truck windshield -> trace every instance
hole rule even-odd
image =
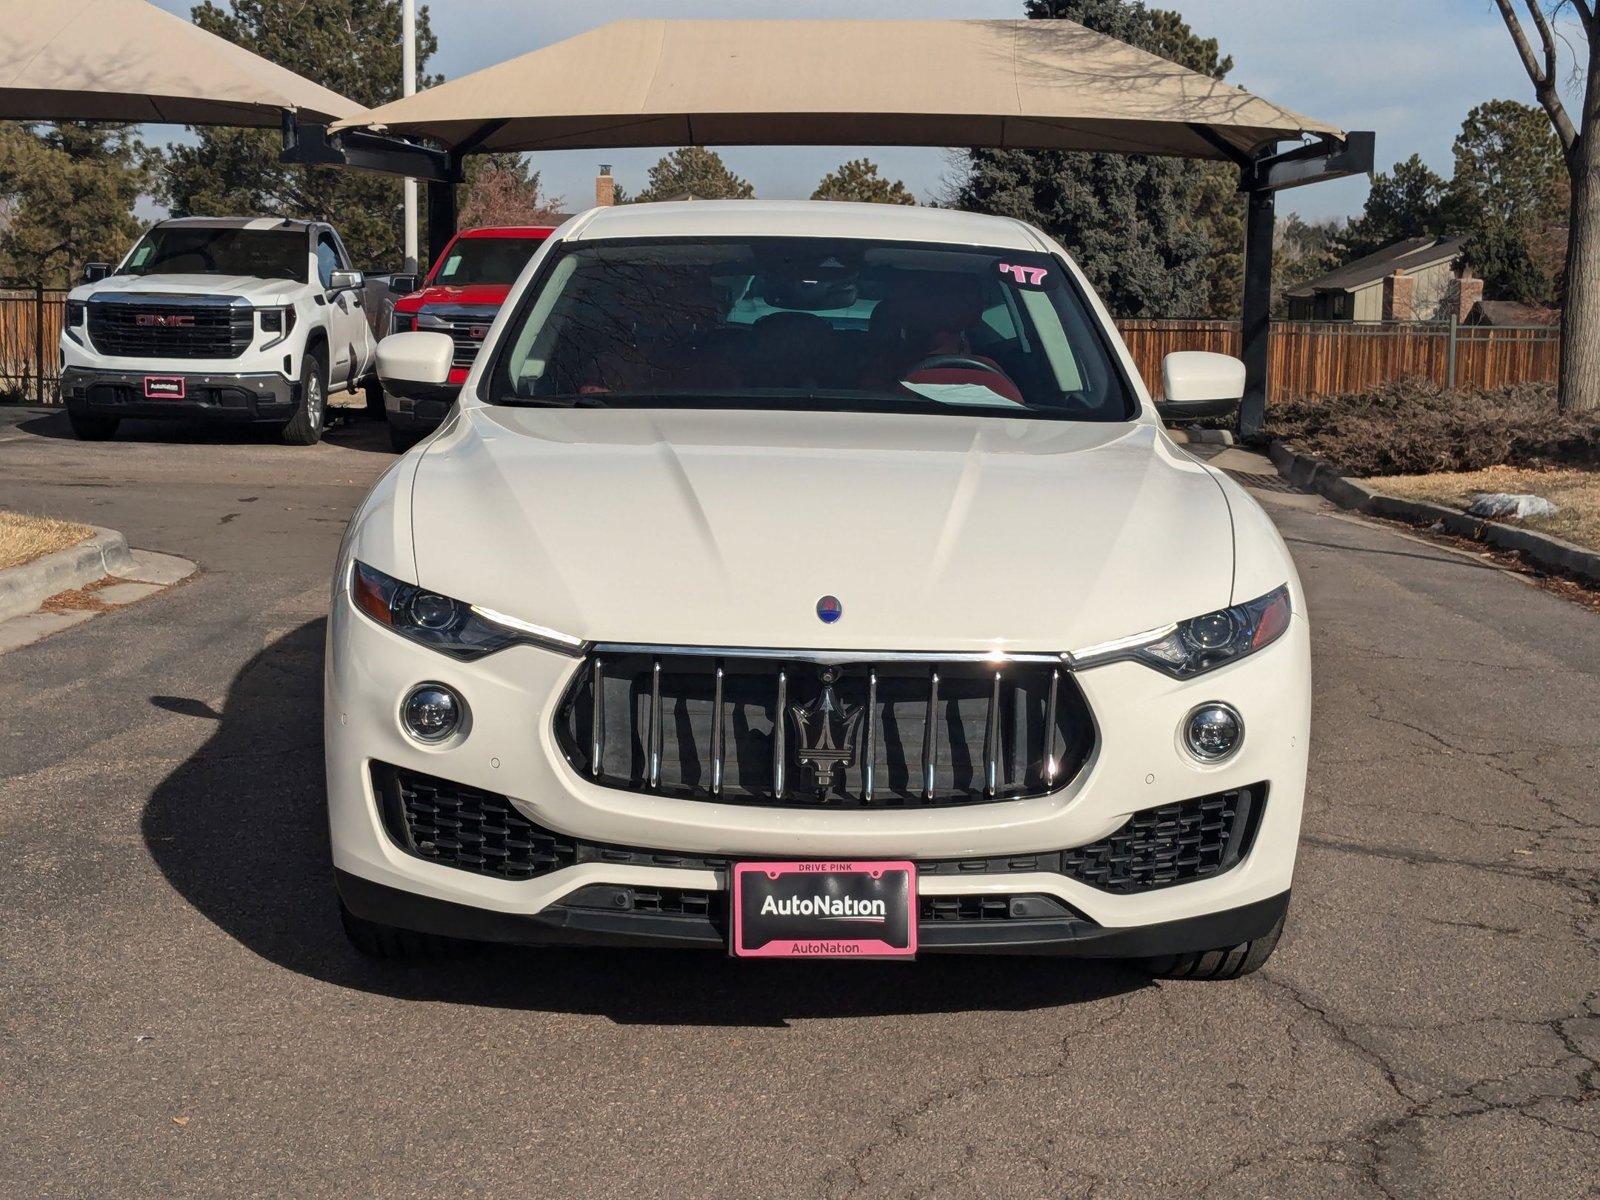
[[[943,412],[1092,421],[1126,421],[1135,415],[1129,388],[1100,325],[1061,262],[1050,255],[1012,250],[838,239],[614,240],[570,244],[551,260],[519,303],[488,379],[487,398],[496,403],[648,407],[721,407]]]
[[[463,237],[457,240],[436,267],[428,283],[435,286],[498,285],[507,286],[513,283],[542,243],[540,239],[522,238]]]
[[[201,274],[231,275],[306,282],[308,278],[308,240],[304,230],[261,230],[175,226],[152,228],[138,243],[118,273],[137,275]]]

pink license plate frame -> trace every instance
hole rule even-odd
[[[146,399],[167,400],[182,400],[186,398],[186,379],[180,376],[160,376],[153,375],[143,377],[143,394]]]
[[[915,863],[907,860],[831,861],[753,862],[734,863],[730,878],[730,953],[738,958],[883,959],[911,959],[917,954],[917,876]],[[747,885],[759,875],[765,877],[761,885],[809,880],[828,886],[830,877],[865,876],[877,884],[886,873],[904,874],[906,882],[904,898],[905,937],[903,946],[878,936],[830,937],[824,932],[787,937],[774,937],[757,946],[747,946],[747,926],[744,909]],[[872,916],[859,920],[847,916],[807,914],[805,920],[821,929],[832,920],[857,930],[876,922]],[[893,927],[892,913],[883,922],[885,928]],[[845,881],[869,888],[866,880]]]

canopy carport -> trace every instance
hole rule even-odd
[[[286,111],[312,123],[359,117],[367,111],[360,105],[142,0],[0,0],[0,120],[79,120],[257,127],[279,126]]]
[[[371,130],[441,144],[446,154],[430,178],[430,246],[436,254],[455,226],[454,188],[467,153],[641,146],[766,144],[976,146],[1100,151],[1220,160],[1236,164],[1249,199],[1243,341],[1250,382],[1241,426],[1253,433],[1264,415],[1275,190],[1372,169],[1372,134],[1350,134],[1065,20],[973,21],[631,20],[617,22],[338,122],[325,161],[337,161],[339,131]],[[1288,140],[1300,143],[1282,154],[1276,148]]]

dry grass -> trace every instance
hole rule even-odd
[[[1560,510],[1554,517],[1507,522],[1539,530],[1593,549],[1600,549],[1600,470],[1522,468],[1497,466],[1470,472],[1384,477],[1365,481],[1385,493],[1409,499],[1423,500],[1464,509],[1479,492],[1532,493],[1553,502]]]
[[[68,548],[90,536],[93,531],[88,527],[78,523],[5,511],[0,511],[0,569],[21,565],[44,555]]]

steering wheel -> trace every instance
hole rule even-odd
[[[996,375],[1009,381],[1009,376],[996,364],[978,358],[962,355],[942,354],[927,357],[919,361],[903,373],[902,379],[909,379],[920,372],[935,370],[957,370],[976,371]]]

